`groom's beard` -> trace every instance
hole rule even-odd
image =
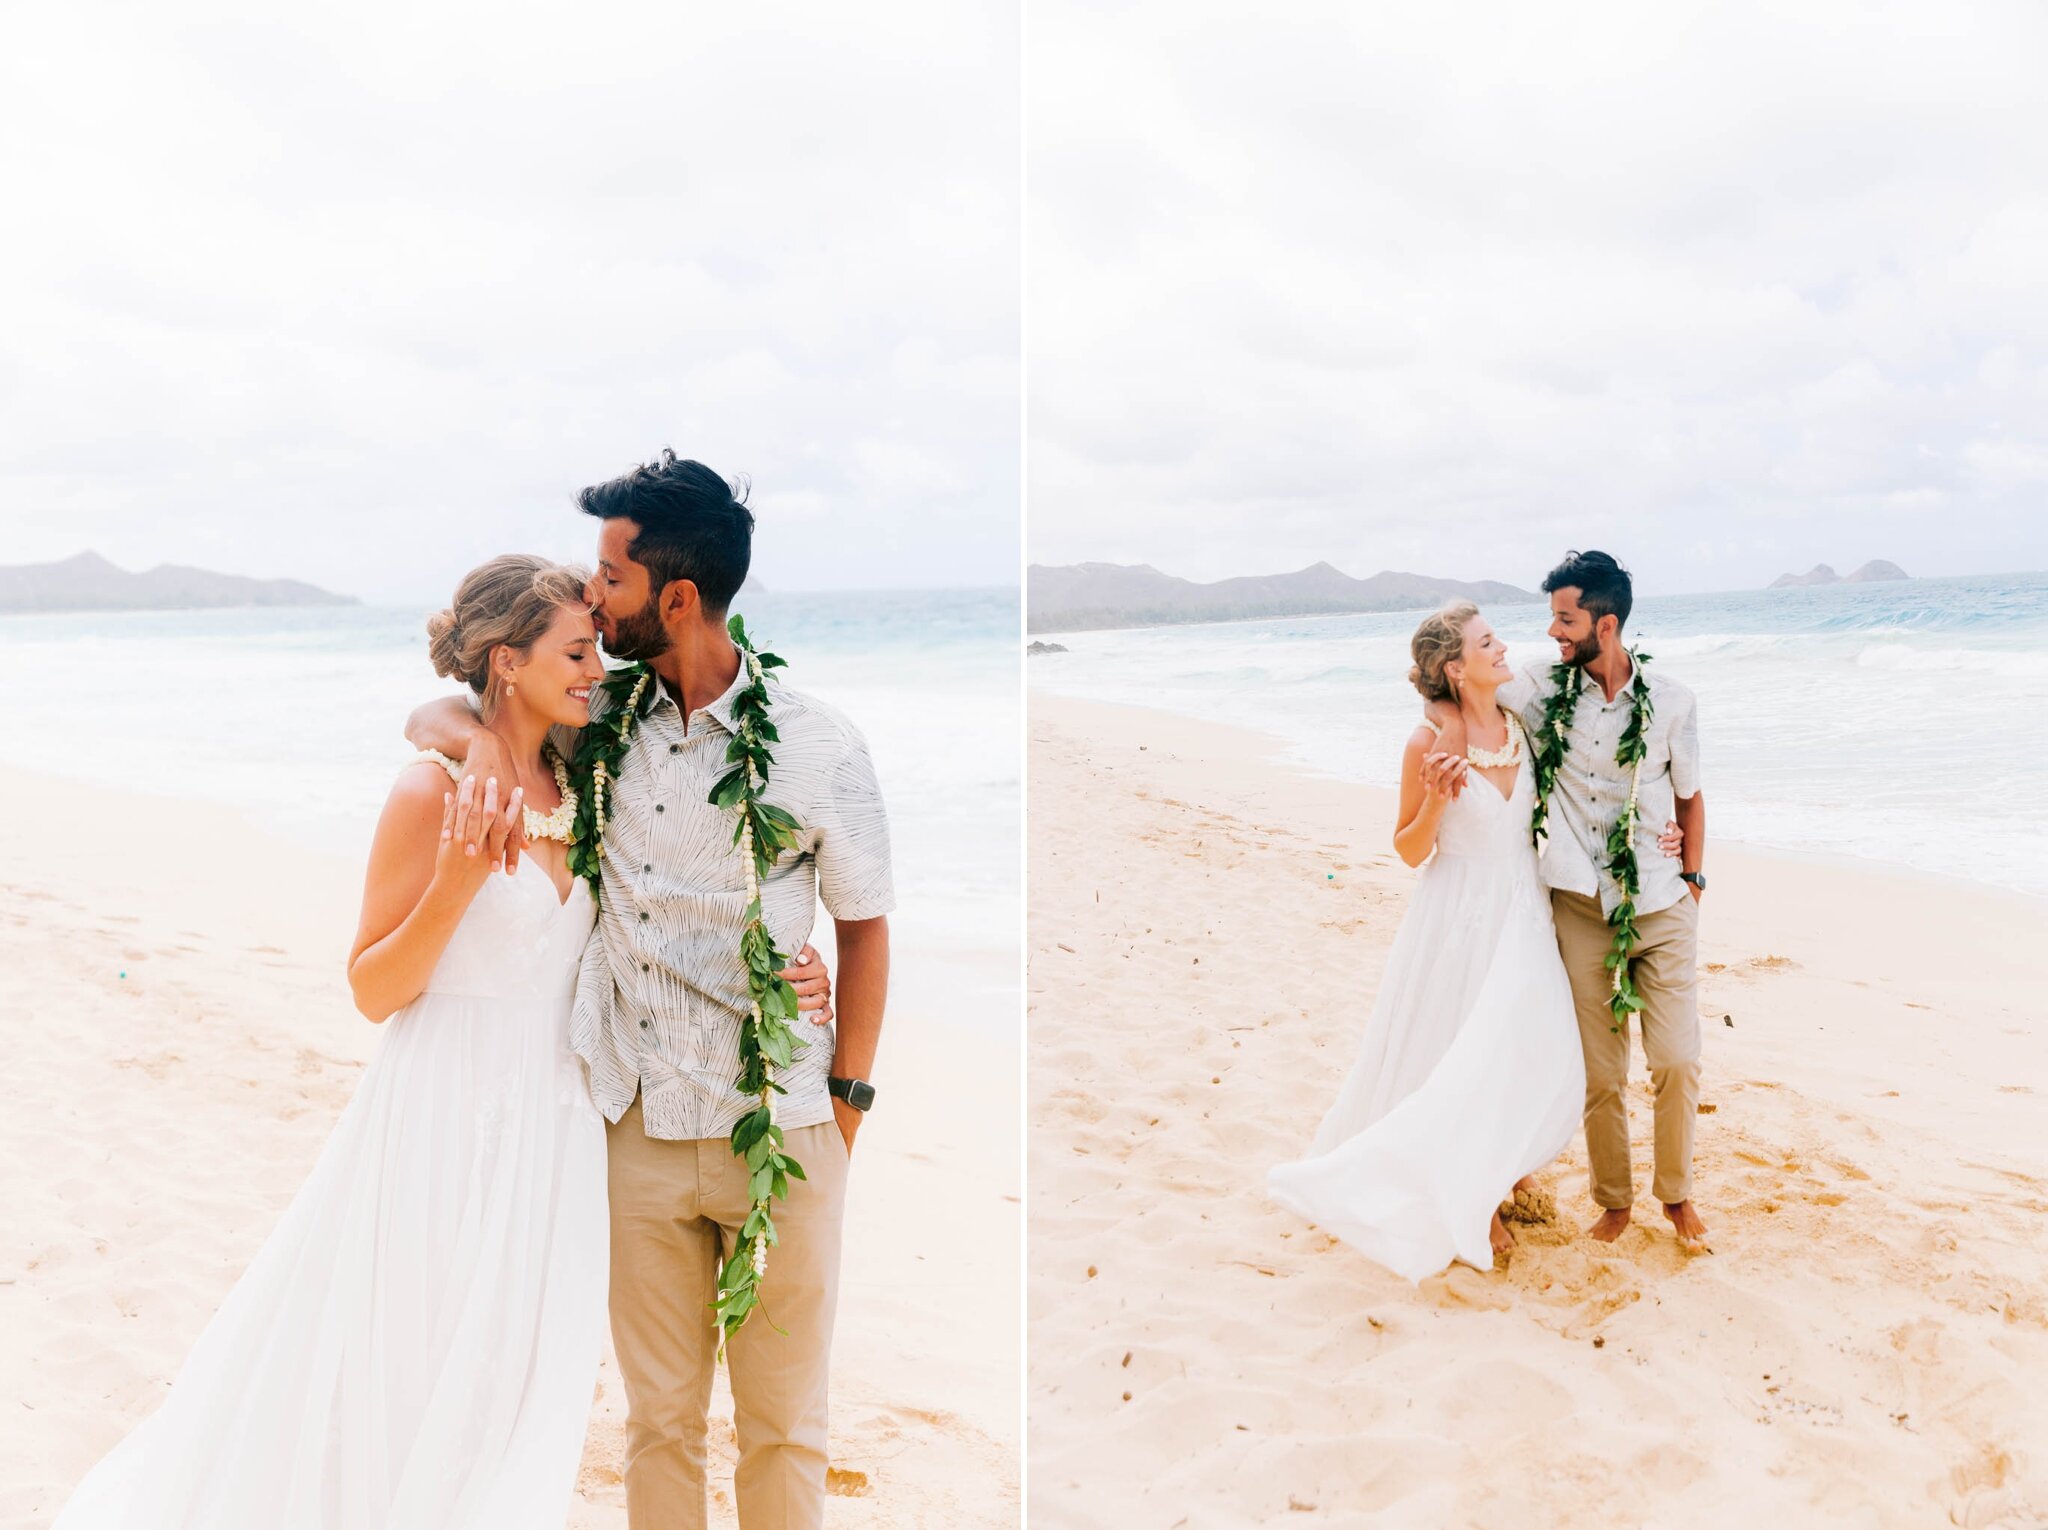
[[[1583,668],[1599,656],[1600,649],[1597,637],[1591,637],[1575,644],[1563,662],[1572,668]]]
[[[630,618],[613,618],[613,635],[603,646],[611,657],[626,661],[647,661],[667,653],[672,646],[670,638],[662,626],[657,613],[651,603]]]

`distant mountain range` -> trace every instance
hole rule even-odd
[[[1771,589],[1839,584],[1904,580],[1910,577],[1896,564],[1883,560],[1871,560],[1846,576],[1840,576],[1828,565],[1821,563],[1804,575],[1788,573],[1781,575],[1770,585]]]
[[[300,581],[284,579],[266,580],[167,564],[139,573],[123,570],[96,553],[88,551],[56,563],[0,566],[0,613],[181,609],[359,604],[354,597],[335,594]]]
[[[1034,633],[1211,622],[1272,617],[1427,609],[1460,596],[1482,603],[1532,602],[1542,597],[1496,581],[1466,582],[1398,572],[1382,572],[1365,579],[1352,578],[1325,561],[1292,573],[1236,577],[1204,584],[1169,575],[1150,566],[1091,563],[1061,566],[1031,565],[1027,583],[1027,628]]]

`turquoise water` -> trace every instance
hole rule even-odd
[[[409,756],[399,729],[412,706],[452,688],[431,673],[421,609],[372,607],[0,617],[0,758],[13,765],[184,798],[238,804],[266,827],[326,850],[363,853],[394,773]],[[898,940],[1014,953],[1021,914],[1021,696],[1017,665],[1019,599],[1015,590],[754,595],[739,603],[759,641],[789,660],[789,681],[844,710],[867,735],[890,811],[899,897]]]
[[[1876,860],[2036,894],[2048,894],[2048,573],[1644,599],[1636,605],[1628,635],[1698,694],[1711,835],[1763,846]],[[1389,786],[1420,702],[1405,680],[1416,612],[1058,635],[1072,652],[1030,660],[1031,685],[1065,694],[1146,705],[1261,729],[1288,739],[1292,758],[1324,774]],[[1486,612],[1516,661],[1554,656],[1544,605],[1501,605]]]

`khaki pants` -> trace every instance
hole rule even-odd
[[[1643,1048],[1655,1094],[1653,1195],[1667,1206],[1690,1199],[1692,1154],[1699,1093],[1701,1040],[1697,1004],[1697,901],[1689,892],[1672,907],[1638,919],[1639,940],[1631,960],[1631,975],[1645,1006],[1640,1015]],[[1626,1026],[1617,1034],[1610,1004],[1612,978],[1603,964],[1613,937],[1597,898],[1553,890],[1552,901],[1560,952],[1571,984],[1583,1050],[1587,1085],[1584,1121],[1594,1201],[1602,1209],[1626,1209],[1634,1200],[1624,1091],[1630,1053]]]
[[[625,1480],[631,1530],[701,1530],[706,1524],[706,1414],[712,1388],[716,1343],[712,1314],[717,1272],[749,1210],[746,1170],[726,1138],[667,1141],[646,1137],[638,1099],[608,1132],[612,1331],[628,1404]],[[779,1241],[770,1251],[761,1304],[727,1346],[739,1455],[735,1484],[740,1523],[749,1530],[813,1530],[823,1524],[827,1455],[827,1389],[848,1155],[835,1122],[787,1129],[785,1147],[807,1173],[773,1209]]]

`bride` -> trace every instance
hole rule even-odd
[[[1578,1025],[1530,835],[1534,798],[1529,747],[1516,717],[1496,704],[1497,688],[1512,679],[1503,645],[1474,605],[1461,602],[1425,619],[1412,638],[1410,680],[1428,702],[1455,704],[1469,731],[1465,760],[1434,751],[1436,724],[1425,720],[1409,738],[1403,756],[1395,848],[1407,864],[1423,868],[1393,946],[1356,1062],[1303,1161],[1273,1167],[1267,1181],[1272,1198],[1412,1282],[1459,1260],[1485,1270],[1514,1243],[1497,1210],[1502,1198],[1563,1151],[1581,1117],[1586,1083]],[[1676,824],[1659,843],[1675,854]]]
[[[591,687],[604,676],[581,571],[511,554],[477,567],[429,627],[435,669],[468,683],[515,764],[517,780],[452,783],[449,763],[424,756],[398,777],[376,829],[348,975],[358,1009],[385,1027],[378,1048],[304,1186],[195,1344],[164,1404],[87,1474],[52,1530],[560,1530],[569,1510],[604,1333],[608,1263],[605,1131],[567,1037],[572,990],[596,908],[589,887],[566,866],[575,802],[548,730],[587,724]]]

